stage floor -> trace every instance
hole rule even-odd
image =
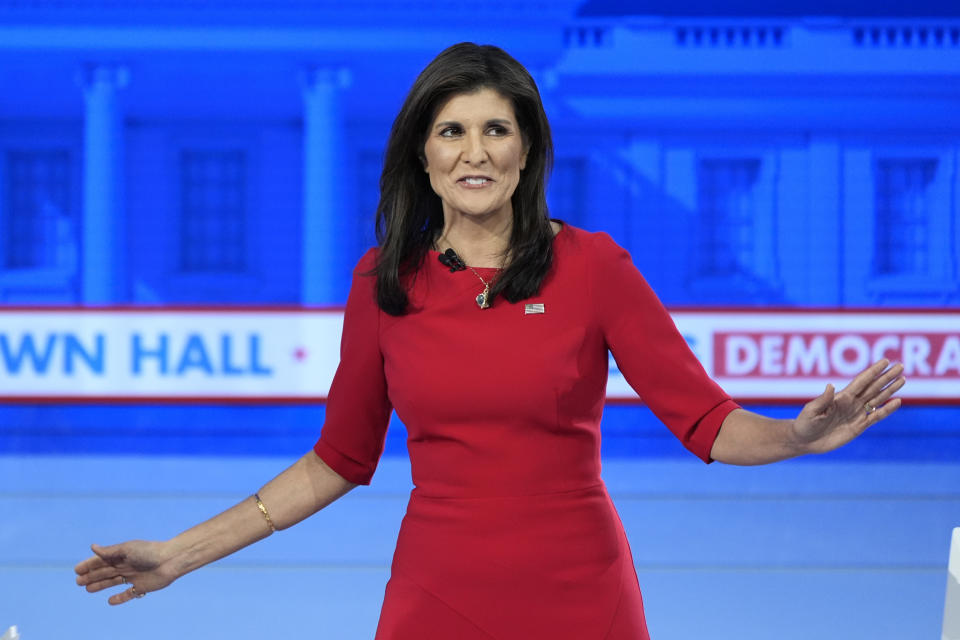
[[[654,640],[778,640],[819,638],[887,640],[940,637],[951,529],[960,525],[960,464],[801,460],[761,468],[737,468],[686,461],[617,458],[604,464],[604,476],[631,541]],[[255,457],[6,456],[0,460],[0,632],[16,623],[24,640],[127,638],[162,640],[173,638],[298,638],[372,639],[394,544],[410,486],[408,462],[400,457],[385,457],[371,487],[360,488],[309,520],[184,578],[167,589],[117,608],[107,606],[105,592],[90,595],[73,584],[72,565],[88,555],[90,542],[107,544],[129,538],[164,539],[251,494],[291,461],[286,459]]]

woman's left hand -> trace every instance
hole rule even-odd
[[[822,453],[834,450],[857,437],[872,425],[889,416],[901,406],[900,398],[890,400],[891,396],[903,387],[905,380],[902,376],[903,364],[889,365],[889,361],[885,359],[874,364],[859,374],[845,387],[837,393],[832,385],[828,385],[823,394],[806,404],[793,423],[792,434],[796,444],[810,453]]]

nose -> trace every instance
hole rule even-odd
[[[463,160],[469,164],[474,165],[478,165],[484,163],[488,158],[487,151],[482,133],[474,131],[464,136],[462,154]]]

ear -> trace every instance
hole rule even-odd
[[[529,145],[525,145],[525,146],[520,158],[520,171],[525,169],[529,152]]]
[[[429,169],[425,155],[425,154],[420,153],[422,154],[419,154],[419,159],[422,165],[425,172],[429,174]]]

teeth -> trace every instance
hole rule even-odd
[[[472,185],[481,185],[488,181],[484,178],[465,178],[465,183]]]

